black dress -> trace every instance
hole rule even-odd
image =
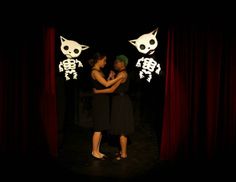
[[[119,86],[116,90],[112,97],[111,119],[111,128],[110,130],[111,134],[117,135],[121,135],[122,134],[126,135],[130,134],[134,132],[134,127],[133,110],[131,101],[127,93],[129,85],[129,82],[128,77],[126,81],[126,82],[120,84]]]
[[[92,108],[93,122],[93,127],[95,131],[99,131],[108,130],[109,128],[109,95],[107,94],[93,94]],[[93,88],[95,88],[98,90],[105,89],[105,87],[100,83],[96,80],[92,79],[93,84]]]

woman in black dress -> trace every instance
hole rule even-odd
[[[100,152],[100,145],[102,137],[102,131],[110,128],[109,125],[109,97],[108,95],[104,93],[105,94],[94,94],[93,98],[92,107],[94,129],[94,133],[92,139],[92,155],[94,158],[103,160],[105,156],[105,155]],[[106,64],[106,56],[98,53],[94,56],[94,59],[91,59],[89,62],[92,67],[91,76],[93,84],[93,88],[98,89],[103,89],[108,87],[112,85],[123,78],[122,75],[121,75],[115,79],[111,80],[108,78],[109,80],[107,81],[102,71],[101,70]],[[111,77],[112,73],[108,76]]]
[[[112,98],[111,121],[111,128],[110,130],[111,134],[118,135],[120,136],[120,144],[121,150],[118,154],[116,158],[117,160],[126,159],[127,157],[127,137],[130,133],[134,132],[134,123],[132,105],[129,97],[127,94],[129,83],[128,75],[126,71],[126,67],[128,63],[128,59],[125,55],[120,55],[116,57],[116,60],[114,65],[116,70],[120,72],[117,75],[116,79],[122,76],[123,78],[116,83],[111,87],[106,89],[100,90],[96,89],[93,91],[97,94],[111,93],[115,92]]]

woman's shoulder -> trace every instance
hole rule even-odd
[[[91,75],[95,80],[96,76],[100,75],[100,76],[104,77],[104,75],[102,71],[95,68],[96,69],[92,69],[91,71]]]
[[[122,75],[126,77],[128,76],[128,73],[126,71],[122,71],[118,73],[118,75]]]
[[[100,72],[102,71],[96,68],[92,68],[91,71],[92,72]]]
[[[93,68],[92,67],[91,72],[92,75],[97,74],[102,74],[102,71],[95,68]]]

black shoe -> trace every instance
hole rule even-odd
[[[122,157],[121,154],[119,155],[115,158],[118,162],[119,161],[127,160],[128,157]]]
[[[120,150],[119,152],[117,152],[115,153],[115,157],[119,157],[121,154]]]

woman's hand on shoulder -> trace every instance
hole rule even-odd
[[[121,72],[122,73],[120,73],[116,76],[120,79],[125,79],[126,78],[126,74]]]

